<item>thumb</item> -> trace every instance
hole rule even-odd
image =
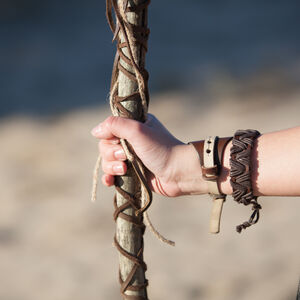
[[[91,134],[97,138],[104,139],[108,139],[116,137],[119,138],[126,139],[130,141],[136,136],[138,132],[140,132],[143,125],[142,123],[128,118],[109,116],[105,121],[101,123],[97,126],[91,131]]]

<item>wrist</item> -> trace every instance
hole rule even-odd
[[[172,149],[171,162],[170,164],[174,166],[173,177],[178,187],[180,195],[193,195],[208,194],[208,188],[207,181],[204,180],[202,176],[202,171],[198,153],[195,149],[191,144],[182,144],[176,146]],[[228,195],[232,195],[232,188],[230,182],[230,149],[232,146],[232,142],[229,142],[225,148],[223,157],[221,159],[221,171],[218,180],[218,185],[221,193]]]
[[[175,167],[175,175],[174,177],[181,195],[192,195],[207,194],[208,192],[207,182],[202,178],[202,173],[201,166],[198,154],[193,145],[189,144],[182,144],[174,147],[173,151]]]

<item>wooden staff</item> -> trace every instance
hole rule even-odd
[[[114,64],[111,87],[110,101],[113,114],[141,121],[145,121],[148,103],[147,73],[144,68],[145,62],[145,53],[147,49],[147,40],[149,31],[147,28],[147,6],[150,1],[140,0],[106,0],[107,8],[107,17],[117,43],[117,52]],[[147,281],[145,277],[146,265],[143,260],[143,236],[145,228],[143,221],[143,204],[142,197],[145,192],[145,187],[143,194],[144,171],[129,144],[125,141],[121,141],[127,155],[128,161],[128,170],[125,176],[116,176],[116,183],[115,212],[114,216],[116,223],[115,245],[119,252],[119,278],[121,286],[121,292],[123,299],[138,300],[143,300],[148,299],[147,292]],[[114,22],[112,12],[115,12],[116,25]],[[152,200],[148,198],[148,205]]]

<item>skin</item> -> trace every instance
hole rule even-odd
[[[104,174],[101,182],[108,187],[114,185],[114,175],[125,175],[127,168],[125,154],[120,143],[120,139],[126,139],[132,145],[135,152],[144,164],[148,170],[147,179],[152,191],[165,196],[174,197],[183,195],[204,194],[208,192],[207,183],[203,180],[198,155],[193,146],[185,144],[174,137],[159,121],[155,116],[148,114],[148,120],[144,123],[119,117],[109,117],[92,130],[92,135],[99,139],[99,150],[102,157],[102,167]],[[252,151],[251,168],[252,172],[251,176],[254,195],[261,196],[300,196],[300,175],[300,126],[289,129],[263,134],[256,140]],[[219,190],[226,195],[232,194],[229,174],[230,166],[229,162],[231,143],[225,149],[222,164],[221,174],[218,180]]]

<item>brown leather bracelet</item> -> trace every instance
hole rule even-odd
[[[199,156],[203,179],[207,181],[211,180],[210,176],[214,176],[213,175],[218,177],[220,174],[221,169],[222,165],[222,160],[224,152],[225,149],[227,145],[232,139],[232,137],[225,137],[223,138],[218,138],[217,145],[218,146],[214,149],[217,149],[217,154],[216,152],[214,153],[217,164],[215,167],[207,168],[204,167],[204,159],[203,155],[204,149],[204,140],[190,142],[189,144],[192,144],[195,148],[198,153]]]
[[[237,130],[233,138],[233,142],[230,151],[230,182],[233,191],[232,195],[234,200],[245,205],[252,205],[252,210],[254,211],[251,215],[248,221],[246,221],[236,227],[237,232],[241,233],[242,230],[247,228],[258,222],[260,214],[261,205],[257,201],[258,197],[253,195],[252,183],[251,176],[251,154],[255,139],[257,139],[260,135],[259,131],[250,129],[246,130]]]
[[[205,140],[192,142],[189,144],[192,144],[198,153],[202,171],[202,175],[204,180],[208,181],[209,194],[213,197],[213,205],[211,213],[210,224],[210,233],[218,233],[220,230],[220,222],[223,204],[227,195],[220,193],[218,185],[217,180],[220,174],[222,165],[222,158],[227,144],[231,141],[232,137],[218,138],[220,137],[210,137]],[[205,160],[211,162],[205,165]],[[209,149],[211,144],[213,149]],[[207,153],[204,152],[207,151]]]

